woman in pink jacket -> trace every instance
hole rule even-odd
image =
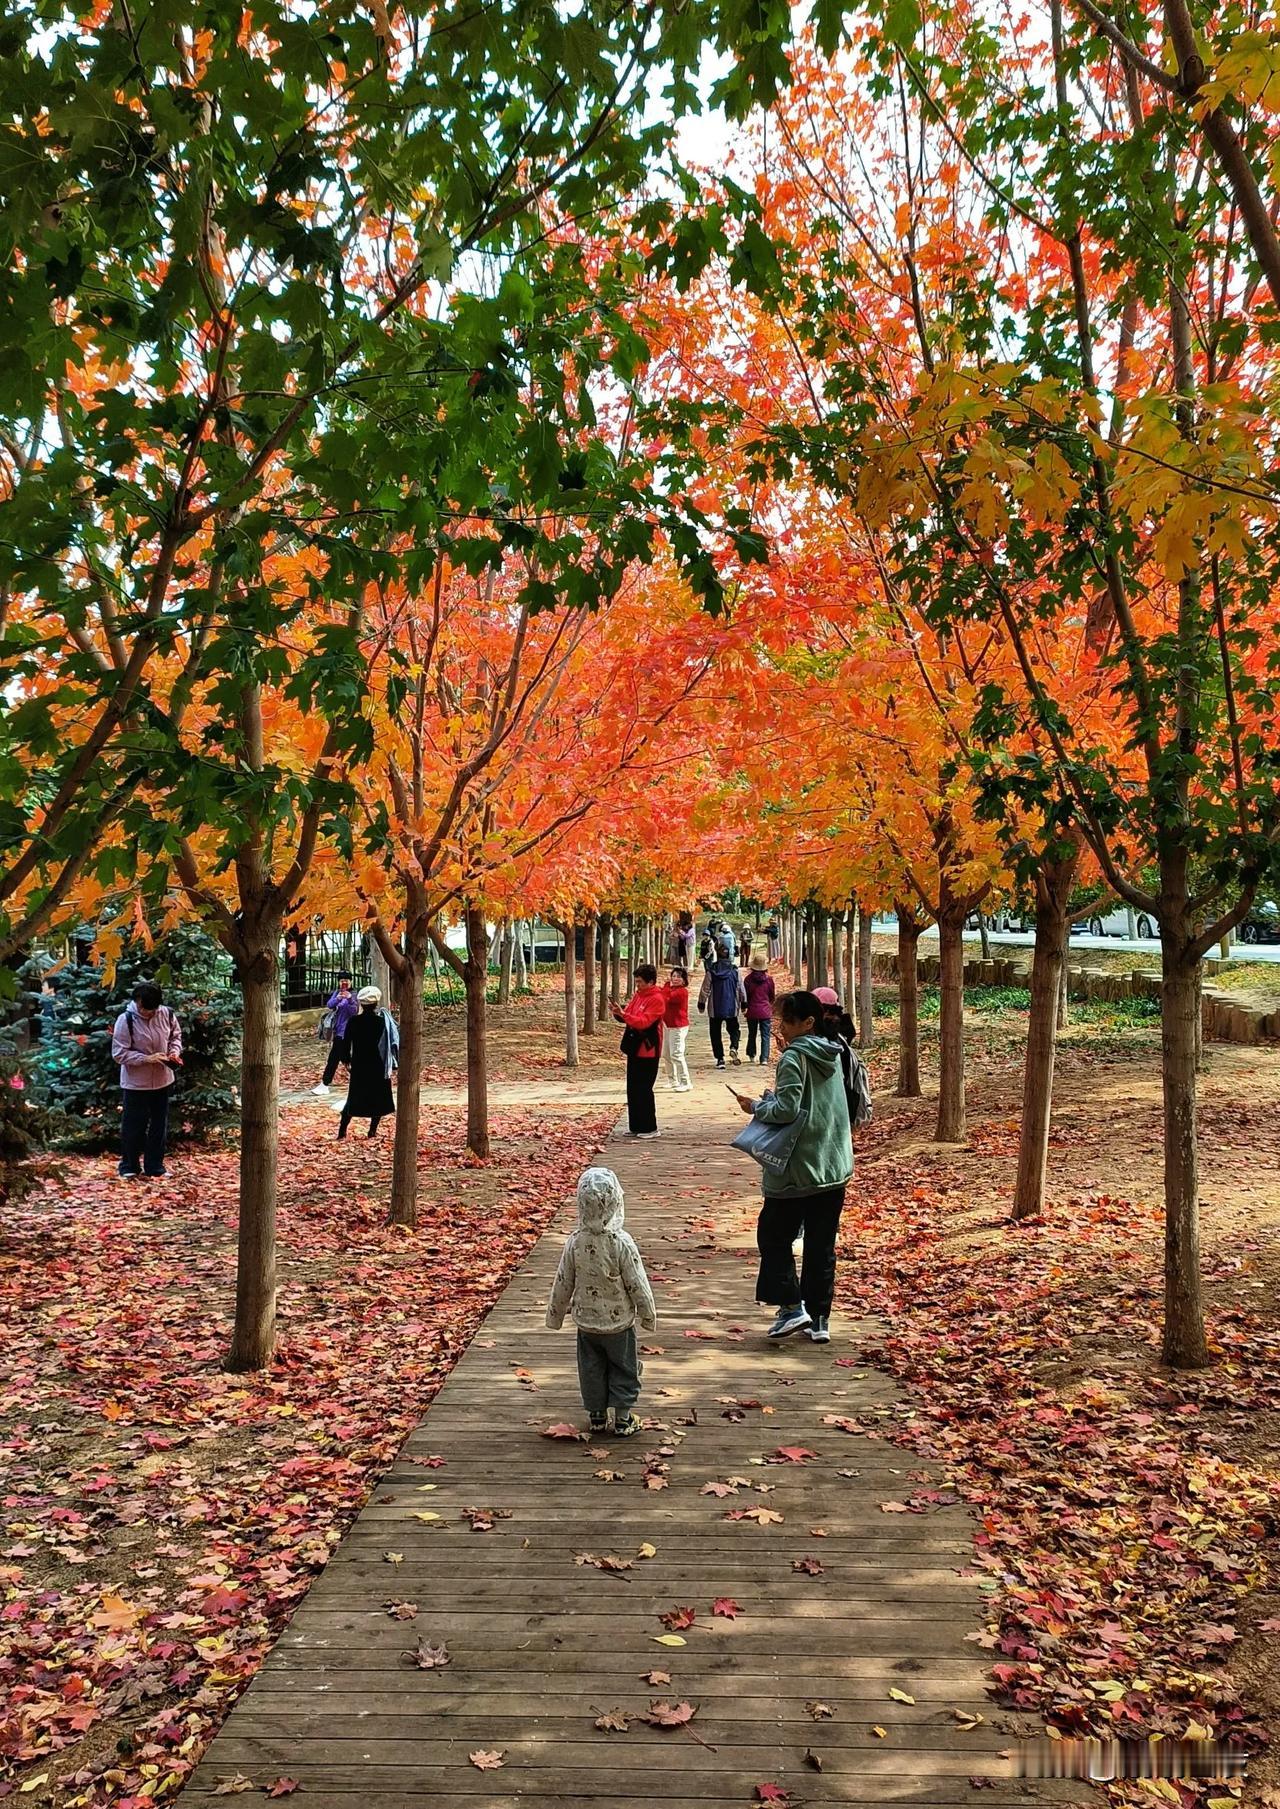
[[[127,1178],[162,1178],[165,1174],[164,1162],[169,1106],[176,1074],[182,1064],[182,1037],[177,1015],[163,1003],[162,989],[153,982],[136,985],[130,1005],[118,1016],[113,1030],[112,1056],[119,1065],[123,1102],[120,1175]]]
[[[663,1042],[664,1022],[667,1000],[665,990],[657,985],[657,971],[652,965],[642,964],[635,969],[637,987],[632,998],[624,1008],[614,1001],[611,1008],[615,1019],[625,1025],[621,1048],[627,1059],[628,1126],[631,1135],[641,1138],[658,1137],[654,1092]]]

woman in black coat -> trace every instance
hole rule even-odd
[[[350,1075],[348,1094],[341,1113],[338,1134],[339,1139],[345,1138],[352,1117],[368,1117],[370,1121],[368,1136],[374,1138],[381,1119],[396,1110],[390,1076],[395,1071],[399,1045],[398,1029],[389,1013],[380,1008],[381,994],[377,988],[367,986],[356,995],[361,1010],[351,1023],[347,1038],[347,1057]]]

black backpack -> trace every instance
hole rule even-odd
[[[839,1043],[842,1075],[851,1128],[855,1131],[870,1121],[873,1115],[872,1097],[866,1065],[847,1040],[841,1036]]]

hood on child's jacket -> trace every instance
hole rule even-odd
[[[615,1172],[601,1166],[594,1166],[585,1170],[579,1181],[577,1192],[578,1224],[584,1232],[597,1234],[617,1232],[623,1228],[625,1214],[623,1190]]]

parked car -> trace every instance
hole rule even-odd
[[[1158,938],[1157,926],[1146,913],[1136,912],[1131,927],[1129,907],[1113,904],[1105,910],[1100,906],[1096,912],[1075,926],[1073,933],[1086,933],[1098,937],[1112,936],[1127,939],[1134,935],[1140,940],[1153,940]]]
[[[1273,944],[1280,941],[1280,905],[1274,900],[1267,899],[1257,902],[1240,926],[1237,933],[1239,942],[1257,944]]]

